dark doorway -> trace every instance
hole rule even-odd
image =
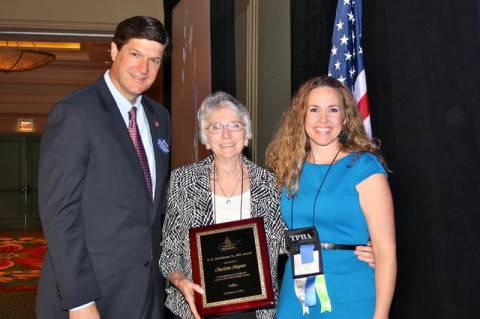
[[[38,206],[38,189],[37,184],[39,151],[41,136],[0,136],[0,229],[37,229],[41,228]]]

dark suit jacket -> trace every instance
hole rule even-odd
[[[102,318],[139,318],[145,301],[151,269],[155,276],[155,283],[160,295],[158,302],[163,310],[163,282],[158,269],[161,235],[161,221],[165,206],[165,188],[169,170],[169,152],[158,144],[170,145],[170,122],[167,110],[144,95],[142,99],[153,142],[156,164],[156,187],[154,204],[150,203],[146,184],[142,169],[127,128],[113,97],[102,75],[96,82],[66,97],[52,108],[43,134],[40,151],[39,178],[39,197],[40,215],[48,247],[40,278],[37,302],[38,319],[62,318],[68,314],[67,310],[95,300]]]

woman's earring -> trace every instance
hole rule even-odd
[[[248,141],[249,140],[245,141],[244,146],[244,147],[248,147],[248,143],[249,145]]]
[[[207,150],[210,150],[211,148],[209,144],[206,144],[205,146]]]
[[[339,143],[343,145],[344,144],[347,142],[349,137],[347,132],[344,130],[342,130],[338,137],[338,139]]]

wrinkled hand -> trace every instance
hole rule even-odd
[[[375,268],[375,258],[373,248],[371,242],[369,241],[366,246],[357,246],[355,251],[354,252],[357,256],[359,260],[366,262],[371,266],[369,267]]]
[[[100,319],[100,316],[95,303],[93,303],[83,308],[76,310],[69,311],[69,319]]]
[[[201,319],[201,317],[198,312],[195,303],[194,296],[195,292],[197,292],[203,295],[205,293],[204,289],[200,286],[190,281],[186,278],[181,278],[176,284],[177,288],[181,291],[186,300],[195,319]]]

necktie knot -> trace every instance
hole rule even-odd
[[[133,128],[135,126],[136,122],[136,113],[137,109],[134,105],[129,112],[129,128]]]

